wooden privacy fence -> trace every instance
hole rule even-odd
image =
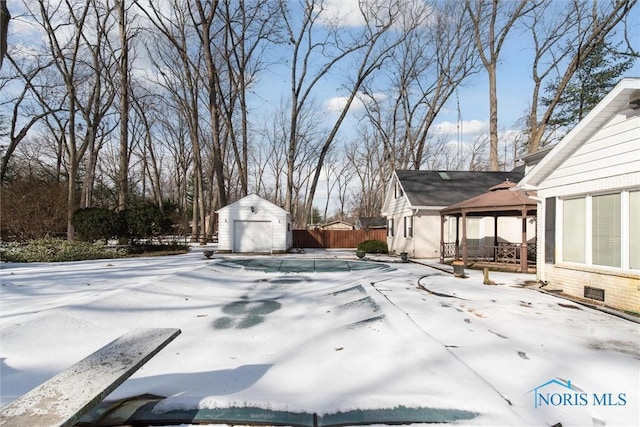
[[[371,229],[369,230],[362,229],[358,230],[293,230],[293,246],[297,248],[356,248],[358,244],[366,240],[379,240],[386,241],[386,229]]]

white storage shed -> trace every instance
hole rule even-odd
[[[293,244],[291,219],[289,212],[254,194],[251,194],[218,210],[218,248],[220,253],[285,253]]]

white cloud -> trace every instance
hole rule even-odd
[[[365,102],[369,102],[374,100],[381,101],[387,97],[383,93],[365,94],[360,91],[354,99],[350,107],[350,111],[354,112],[362,110]],[[323,103],[325,109],[331,112],[338,112],[342,111],[348,101],[348,97],[344,96],[340,96],[338,97],[334,97],[329,99]]]
[[[462,134],[472,134],[476,133],[481,132],[487,129],[487,123],[479,120],[471,120],[467,121],[461,121],[461,130]],[[443,134],[457,134],[458,130],[458,123],[456,122],[445,121],[440,123],[435,124],[433,128],[435,132]]]
[[[333,112],[338,112],[342,110],[346,104],[348,98],[343,96],[339,97],[335,97],[331,98],[324,102],[324,106],[326,110]],[[357,99],[355,99],[352,104],[351,107],[352,110],[358,110],[363,107],[362,102]]]
[[[424,14],[433,9],[423,0],[403,0],[390,2],[387,0],[325,0],[320,20],[327,25],[343,27],[356,27],[366,25],[366,21],[372,22],[376,22],[377,24],[386,23],[393,17],[394,21],[393,25],[400,26],[409,21],[414,22],[416,16]]]
[[[338,23],[342,26],[359,26],[365,24],[364,19],[359,9],[359,0],[328,0],[324,5],[324,10],[322,15],[322,19],[325,23],[329,23],[333,24]]]

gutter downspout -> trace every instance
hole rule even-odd
[[[541,211],[544,211],[543,207],[543,199],[539,198],[539,197],[527,194],[527,190],[523,190],[526,196],[533,200],[537,202],[536,219],[537,224],[536,227],[536,243],[539,247],[540,240],[542,240],[543,253],[546,247],[546,243],[544,233],[545,228],[546,230],[545,217],[544,212],[542,216],[538,215]],[[545,260],[544,262],[545,257],[539,257],[540,252],[537,248],[536,253],[536,276],[539,281],[546,281],[546,272],[544,268]],[[542,229],[543,232],[541,236],[538,235],[538,230]],[[542,224],[542,227],[538,227],[539,224]]]
[[[420,209],[413,209],[412,220],[412,234],[413,232],[412,241],[412,250],[413,256],[415,259],[416,255],[416,223],[415,219],[419,210]]]

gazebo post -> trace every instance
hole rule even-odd
[[[462,210],[462,245],[463,259],[464,265],[466,268],[468,261],[468,251],[467,236],[466,211]]]
[[[520,255],[520,269],[523,273],[527,271],[528,258],[527,235],[527,212],[526,208],[522,210],[522,239]]]
[[[497,261],[497,257],[498,237],[498,214],[494,212],[494,232],[493,253],[493,261],[494,263]]]
[[[442,213],[441,216],[440,237],[440,264],[444,263],[445,242],[444,241],[444,227],[445,217]]]
[[[456,220],[456,231],[455,250],[455,258],[457,261],[460,257],[460,252],[459,247],[460,249],[459,232],[459,223],[460,217],[457,215],[455,216]]]

